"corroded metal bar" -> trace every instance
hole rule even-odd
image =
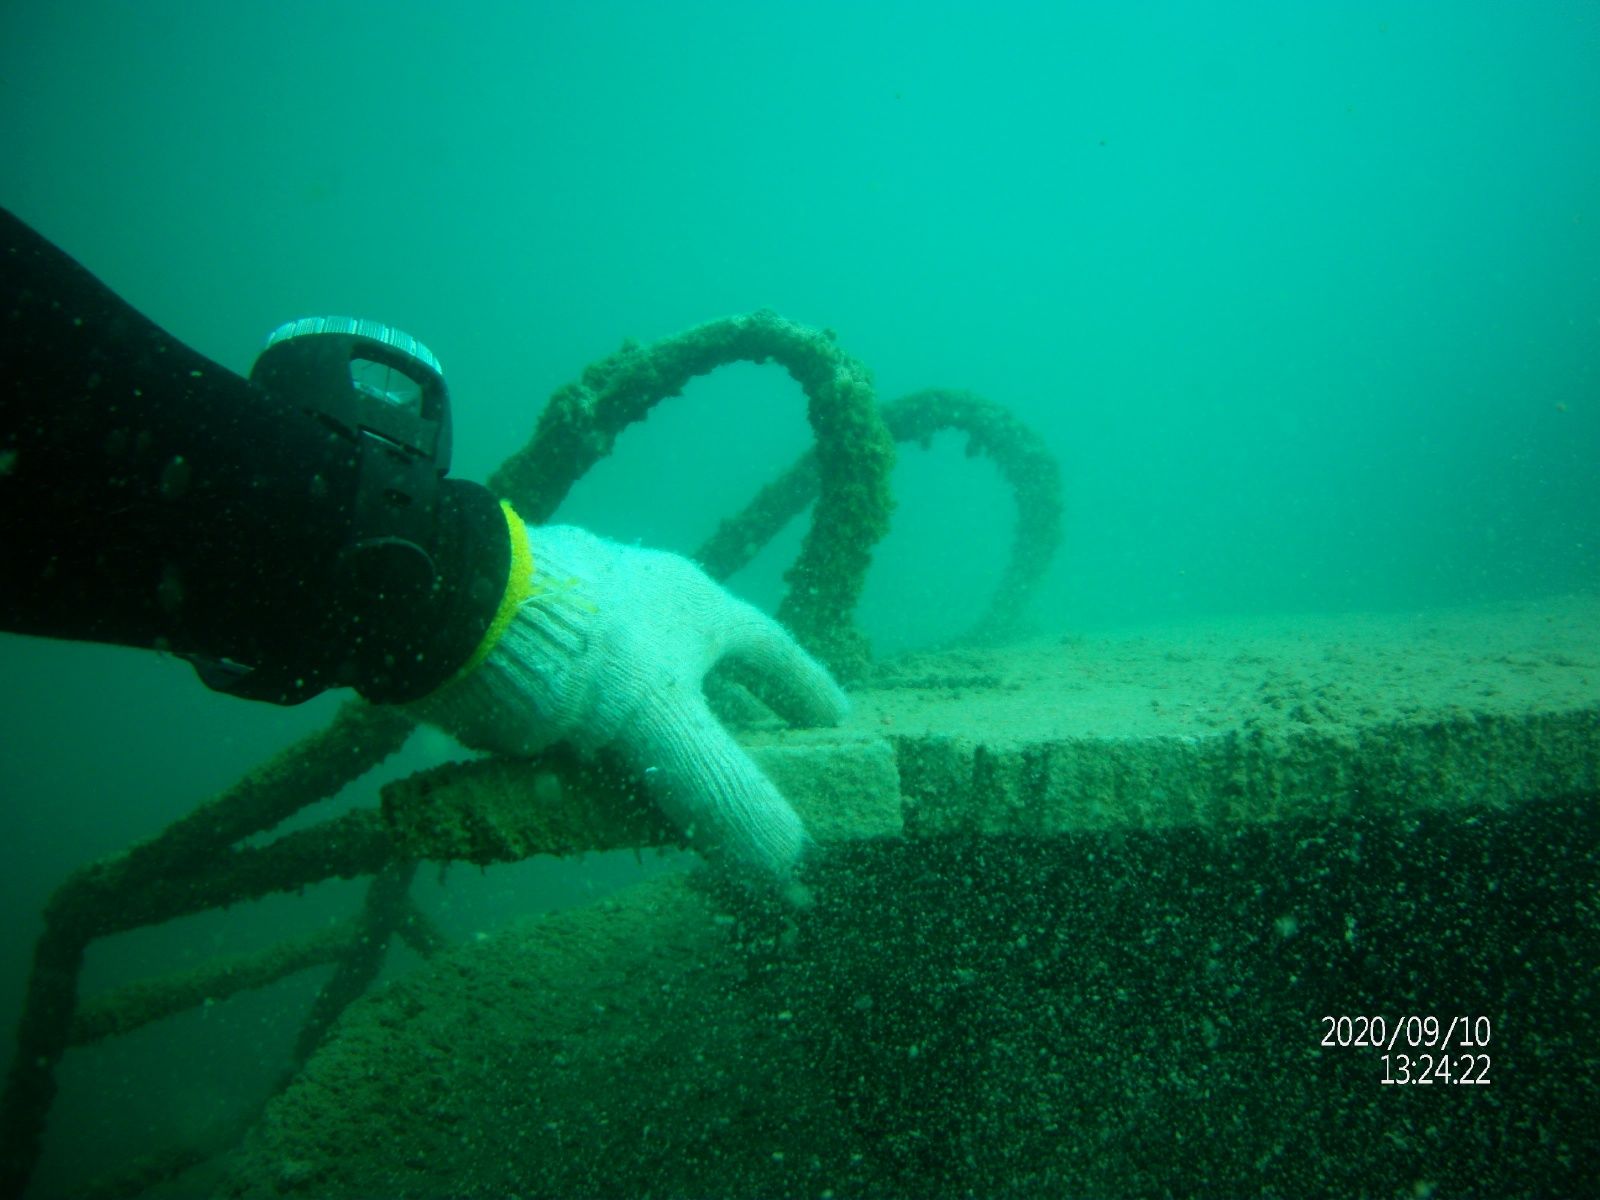
[[[510,457],[490,478],[488,486],[514,503],[525,518],[538,522],[548,520],[577,479],[611,450],[617,435],[665,398],[680,393],[690,380],[733,362],[780,363],[803,389],[816,439],[817,500],[812,523],[797,560],[786,576],[791,588],[777,614],[797,638],[845,679],[858,677],[866,665],[866,646],[851,620],[875,543],[887,532],[891,502],[888,477],[894,460],[894,444],[874,401],[870,372],[838,347],[831,332],[805,327],[765,310],[710,322],[644,347],[629,342],[616,354],[585,369],[579,381],[564,386],[551,397],[527,446]]]
[[[1060,542],[1062,507],[1060,468],[1039,435],[1008,411],[973,393],[946,389],[928,389],[883,405],[882,415],[896,442],[927,444],[939,431],[954,430],[968,435],[968,456],[983,454],[992,460],[1015,494],[1017,517],[1010,560],[990,605],[972,635],[975,640],[993,640],[1016,632],[1030,599]],[[726,579],[747,564],[783,527],[816,499],[820,485],[815,452],[808,452],[760,491],[740,514],[723,521],[714,535],[694,554],[713,578]]]

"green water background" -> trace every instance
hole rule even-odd
[[[263,333],[290,316],[330,312],[377,316],[419,335],[442,357],[455,397],[456,474],[479,479],[525,439],[547,394],[628,337],[649,341],[714,317],[764,306],[836,332],[889,398],[930,385],[970,388],[1015,411],[1045,436],[1065,467],[1066,542],[1036,606],[1041,629],[1074,631],[1219,613],[1418,608],[1593,590],[1600,575],[1600,7],[1592,3],[1044,4],[842,3],[264,4],[9,2],[0,14],[0,198],[175,334],[230,368],[247,371]],[[138,652],[0,638],[1,1029],[10,1030],[42,899],[70,868],[151,832],[329,714],[327,701],[286,712],[210,696],[181,665]],[[688,551],[807,444],[800,399],[782,372],[743,367],[723,371],[662,408],[577,488],[561,516],[627,541]],[[46,1177],[61,1180],[95,1165],[64,1151],[94,1129],[107,1155],[206,1126],[280,1065],[314,979],[307,977],[68,1059]],[[1010,537],[1010,502],[993,470],[950,437],[902,454],[895,530],[877,555],[860,621],[882,651],[956,634],[980,612]],[[309,896],[122,939],[91,954],[95,984],[240,948],[349,908],[354,892],[334,884]],[[453,935],[612,886],[637,868],[611,859],[421,880],[417,892]],[[731,586],[773,608],[800,532],[793,528]],[[402,767],[449,753],[426,738]]]

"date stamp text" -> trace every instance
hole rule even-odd
[[[1493,1037],[1492,1020],[1487,1016],[1440,1016],[1431,1014],[1388,1017],[1381,1015],[1322,1016],[1322,1047],[1372,1050],[1378,1054],[1382,1065],[1381,1084],[1400,1086],[1460,1085],[1483,1086],[1490,1084],[1491,1057],[1488,1049]]]

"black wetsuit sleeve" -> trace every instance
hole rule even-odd
[[[372,700],[416,699],[446,681],[470,657],[494,616],[510,568],[505,522],[492,495],[474,483],[443,480],[426,550],[435,564],[435,584],[424,594],[396,599],[355,586],[336,568],[347,543],[357,481],[357,455],[347,435],[196,353],[144,318],[76,262],[4,210],[0,210],[0,626],[13,632],[156,648],[255,669],[261,678],[282,681],[262,697],[290,704],[332,686],[354,686]]]

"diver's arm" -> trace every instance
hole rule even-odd
[[[332,686],[352,686],[376,700],[414,700],[449,679],[473,654],[496,612],[508,574],[507,519],[486,489],[472,483],[441,480],[421,547],[433,563],[433,586],[407,592],[343,568],[358,496],[358,460],[352,441],[339,430],[199,355],[144,318],[76,262],[7,212],[0,210],[0,626],[14,632],[151,647],[253,669],[255,685],[244,693],[290,703]]]
[[[409,710],[487,749],[525,755],[560,739],[591,749],[614,746],[694,844],[742,874],[788,883],[808,841],[798,815],[708,709],[701,686],[707,670],[729,657],[772,684],[774,705],[797,723],[835,723],[848,708],[843,691],[774,620],[730,596],[685,558],[611,543],[575,529],[527,526],[480,487],[441,478],[441,440],[378,425],[406,407],[367,409],[361,421],[312,396],[324,374],[265,368],[278,343],[265,350],[249,382],[220,368],[156,328],[55,247],[0,211],[0,629],[169,649],[197,659],[208,684],[285,703],[345,684],[378,701],[416,701]],[[342,333],[312,339],[309,357],[336,359]],[[344,398],[352,396],[351,357],[338,363]],[[416,426],[428,426],[426,397]]]

